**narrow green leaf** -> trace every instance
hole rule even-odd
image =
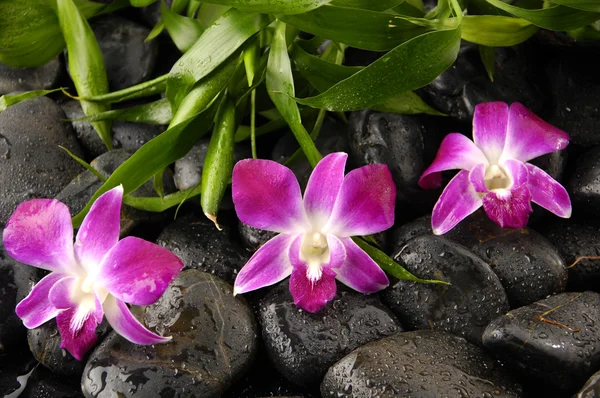
[[[490,47],[481,45],[479,47],[479,53],[487,73],[491,81],[493,82],[493,77],[495,66],[495,56],[496,52],[494,47]]]
[[[432,30],[432,27],[419,26],[417,18],[410,18],[373,11],[339,7],[327,5],[305,14],[286,16],[278,16],[279,19],[303,31],[357,48],[376,51],[387,51],[407,41]],[[422,20],[421,23],[433,26],[431,21]]]
[[[221,5],[213,4],[203,3],[200,9],[196,18],[201,24],[201,25],[205,30],[209,27],[226,12],[230,9],[230,7]]]
[[[164,193],[163,175],[164,169],[156,173],[153,177],[153,186],[155,191],[161,199],[165,196]]]
[[[136,197],[129,195],[125,195],[123,198],[123,202],[127,205],[134,208],[150,212],[162,212],[170,208],[178,205],[201,194],[201,185],[199,182],[196,186],[183,191],[176,192],[162,197]]]
[[[567,33],[572,37],[577,40],[586,41],[593,41],[600,40],[600,27],[598,22],[575,30],[568,31]]]
[[[117,91],[105,94],[87,96],[81,95],[75,98],[80,100],[110,103],[116,103],[128,100],[147,97],[158,94],[165,91],[168,74],[164,74],[152,80],[148,81]]]
[[[57,0],[57,10],[60,26],[67,46],[69,70],[72,79],[79,95],[89,97],[104,94],[109,91],[103,56],[94,34],[86,20],[76,7],[72,0]],[[100,121],[91,123],[108,149],[112,149],[111,130],[111,121]],[[81,106],[86,115],[89,115],[106,111],[110,109],[110,105],[104,103],[81,101]]]
[[[379,11],[385,11],[393,8],[399,5],[405,1],[403,0],[380,0],[376,1],[372,0],[334,0],[329,4],[336,6],[351,8],[355,8],[368,10]]]
[[[8,94],[0,96],[0,112],[13,105],[26,100],[46,95],[57,91],[64,90],[64,88],[56,88],[58,89],[44,90],[37,90],[16,94]]]
[[[405,280],[420,283],[451,285],[447,282],[438,280],[428,280],[419,278],[415,276],[380,250],[370,245],[361,238],[353,237],[353,241],[363,250],[387,273],[401,280]]]
[[[294,84],[288,52],[285,34],[286,24],[278,20],[276,26],[268,61],[267,68],[266,83],[268,94],[280,113],[290,127],[295,137],[310,163],[314,168],[322,157],[308,133],[302,124],[300,114],[297,105],[292,98],[295,94]]]
[[[598,13],[600,13],[600,1],[596,0],[550,0],[551,3],[557,4],[573,8],[580,10]]]
[[[198,20],[180,15],[165,6],[165,4],[161,1],[161,13],[164,25],[173,41],[179,50],[184,53],[193,45],[200,36],[204,30]]]
[[[158,0],[129,0],[131,6],[135,7],[139,7],[139,8],[147,6],[157,1]]]
[[[288,125],[284,119],[280,118],[280,119],[270,121],[261,126],[257,128],[255,133],[256,137],[276,131],[283,128]],[[236,132],[235,139],[236,143],[246,140],[251,137],[251,129],[249,126],[245,126],[241,125]]]
[[[576,29],[587,25],[600,19],[600,13],[591,12],[578,10],[574,8],[566,7],[559,5],[554,5],[547,8],[531,10],[518,7],[505,3],[500,0],[487,0],[490,4],[515,16],[529,21],[539,27],[551,30],[562,31]]]
[[[427,114],[441,116],[446,116],[446,115],[427,104],[419,95],[411,91],[406,91],[387,99],[383,102],[372,107],[373,110],[390,113],[409,114]]]
[[[202,185],[201,206],[204,213],[215,225],[219,230],[221,229],[217,221],[217,213],[219,209],[221,201],[231,178],[234,162],[234,140],[236,129],[235,105],[231,100],[225,96],[220,104],[215,121],[215,127],[210,140],[205,159],[202,172]]]
[[[463,17],[462,28],[462,39],[485,46],[493,47],[508,46],[513,46],[522,43],[536,33],[539,28],[530,22],[524,19],[494,15],[468,15]]]
[[[73,121],[86,121],[88,122],[106,120],[115,120],[157,124],[169,124],[172,118],[172,114],[170,105],[167,99],[163,99],[152,102],[128,108],[113,110],[92,115],[81,118]]]
[[[217,107],[214,102],[207,110],[180,123],[170,128],[145,144],[115,170],[107,180],[95,193],[82,211],[72,218],[74,226],[78,227],[96,199],[105,192],[118,185],[123,184],[125,194],[132,192],[151,178],[158,172],[185,155],[192,147],[208,130],[212,124]]]
[[[106,181],[106,177],[105,177],[88,163],[74,154],[66,148],[61,146],[58,147],[62,149],[67,153],[67,154],[86,169],[96,176],[100,181],[104,182]]]
[[[265,15],[245,13],[235,9],[231,9],[205,31],[195,43],[180,59],[171,70],[168,79],[166,92],[173,109],[177,109],[184,98],[194,85],[198,81],[207,75],[241,47],[245,41],[270,23],[272,19]]]
[[[164,31],[165,27],[163,20],[161,18],[152,29],[144,41],[147,42],[152,40],[157,37]]]
[[[433,80],[453,63],[457,56],[460,43],[460,26],[455,29],[427,33],[411,40],[397,47],[367,67],[336,84],[325,92],[314,97],[295,100],[299,103],[321,109],[326,109],[330,111],[348,111],[368,108],[381,103],[403,92],[414,90],[427,84]]]
[[[393,11],[401,15],[413,17],[418,18],[424,18],[425,14],[424,9],[412,4],[408,1],[404,1],[404,2],[394,8]],[[421,2],[420,6],[422,7],[423,5]]]
[[[209,0],[203,2],[208,3],[230,6],[241,10],[247,12],[270,14],[282,14],[287,15],[304,13],[319,7],[332,1],[330,0]]]

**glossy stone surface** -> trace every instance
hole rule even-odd
[[[44,65],[34,68],[14,68],[0,63],[0,95],[2,95],[17,91],[26,91],[48,89],[55,88],[59,78],[63,72],[63,68],[62,63],[58,57],[56,57]]]

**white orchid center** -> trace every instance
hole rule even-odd
[[[485,184],[487,188],[491,191],[497,191],[504,190],[508,188],[512,185],[512,180],[501,166],[495,164],[491,164],[486,170],[484,177]]]
[[[85,293],[92,293],[94,290],[94,284],[95,280],[94,279],[91,275],[87,275],[81,284],[81,290]]]
[[[322,275],[322,265],[330,261],[330,252],[326,236],[320,232],[309,232],[304,235],[301,246],[300,253],[300,259],[307,264],[307,278],[313,283],[319,280]]]

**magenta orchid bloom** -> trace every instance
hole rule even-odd
[[[532,211],[531,201],[561,217],[568,218],[571,214],[571,203],[567,192],[561,185],[540,168],[526,162],[536,157],[563,149],[568,145],[569,137],[565,132],[545,122],[519,103],[513,103],[510,107],[504,102],[491,102],[477,105],[474,112],[473,125],[473,141],[458,133],[452,133],[445,137],[434,161],[425,171],[418,182],[422,188],[434,188],[441,185],[441,170],[461,169],[445,188],[432,212],[432,226],[435,234],[444,234],[466,217],[482,206],[489,217],[501,227],[520,228],[525,226]]]
[[[170,283],[183,267],[182,261],[171,252],[157,245],[135,237],[128,237],[119,241],[120,223],[120,211],[123,193],[123,187],[119,186],[105,193],[96,200],[80,227],[74,245],[71,217],[66,205],[56,200],[44,199],[35,199],[20,204],[7,222],[3,235],[4,245],[9,255],[19,261],[51,272],[37,283],[28,296],[17,305],[16,312],[28,329],[35,328],[55,317],[62,340],[61,345],[79,361],[97,340],[95,331],[104,316],[115,331],[135,344],[151,344],[169,341],[171,337],[162,337],[148,330],[133,317],[125,302],[137,305],[149,305],[158,300]]]
[[[251,258],[238,274],[234,286],[234,294],[243,293],[274,284],[291,275],[290,290],[296,305],[309,312],[318,312],[335,296],[337,280],[362,293],[374,293],[386,287],[389,283],[386,275],[376,263],[352,241],[351,236],[372,234],[387,229],[393,225],[395,197],[395,187],[387,166],[379,164],[365,166],[354,170],[344,176],[347,153],[333,153],[321,159],[310,177],[303,199],[298,181],[290,169],[270,160],[242,160],[235,165],[232,180],[233,199],[236,211],[241,221],[254,227],[280,233],[262,246]]]

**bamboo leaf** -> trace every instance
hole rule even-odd
[[[191,47],[200,36],[204,30],[199,21],[178,14],[165,6],[165,4],[161,1],[161,13],[163,20],[163,22],[173,41],[179,50],[184,53]]]
[[[304,13],[310,11],[330,2],[332,0],[209,0],[203,2],[208,3],[230,6],[246,12],[270,14],[282,14],[287,15]]]
[[[111,103],[116,103],[128,100],[146,97],[158,94],[165,91],[168,74],[166,74],[149,81],[143,82],[137,85],[133,86],[117,91],[105,94],[89,96],[80,96],[75,98],[80,100],[100,102]]]
[[[72,0],[57,0],[57,10],[60,26],[67,46],[69,70],[79,95],[84,96],[91,96],[103,94],[109,91],[103,56],[94,34],[86,20],[76,7]],[[111,132],[111,121],[100,121],[91,123],[108,149],[112,149]],[[87,116],[89,115],[106,111],[110,109],[110,105],[95,102],[81,101],[81,106]]]
[[[265,15],[245,13],[235,9],[231,9],[215,22],[212,26],[208,28],[189,50],[185,53],[170,71],[166,89],[167,97],[174,110],[178,108],[180,103],[194,85],[198,81],[207,75],[240,48],[245,41],[270,23],[273,20]]]
[[[592,12],[596,13],[600,13],[600,1],[596,0],[550,0],[551,3],[557,4],[573,8],[580,10]]]
[[[162,212],[170,208],[178,205],[201,194],[201,185],[199,182],[196,186],[183,191],[177,192],[161,197],[136,197],[129,195],[125,195],[123,198],[123,203],[134,208],[150,212]]]
[[[149,5],[157,1],[158,0],[129,0],[130,4],[134,7],[139,7],[139,8],[148,6]]]
[[[555,5],[541,9],[526,9],[507,4],[499,0],[486,0],[491,4],[500,9],[516,17],[522,18],[530,22],[539,27],[551,30],[562,31],[576,29],[587,25],[600,19],[600,13],[578,10],[574,8],[566,7],[559,5]]]
[[[13,105],[18,103],[29,99],[47,95],[54,92],[64,90],[64,88],[56,88],[58,89],[28,91],[28,92],[16,94],[8,94],[0,96],[0,112]]]
[[[277,22],[267,65],[266,84],[268,93],[271,99],[282,116],[288,124],[310,163],[314,168],[322,157],[318,151],[308,133],[302,124],[298,107],[292,98],[295,94],[294,84],[287,47],[285,32],[286,28],[286,24],[278,20]]]
[[[97,177],[100,181],[105,182],[106,178],[99,172],[88,163],[74,154],[66,148],[61,146],[58,147],[62,149],[66,152],[66,153],[78,163]]]
[[[133,122],[159,124],[169,124],[172,118],[172,114],[170,105],[167,99],[162,99],[153,102],[133,107],[108,111],[88,116],[73,121],[86,121],[88,122],[106,120],[116,120]]]
[[[463,17],[462,28],[462,39],[485,46],[493,47],[508,46],[513,46],[522,43],[538,31],[538,27],[525,19],[493,15],[476,15],[470,16],[468,15]]]
[[[380,0],[376,1],[370,0],[332,0],[331,5],[350,8],[354,8],[377,11],[385,11],[393,8],[399,5],[405,1],[403,0]]]
[[[495,48],[481,45],[479,47],[479,53],[487,73],[491,81],[493,82],[493,77],[495,66]]]

